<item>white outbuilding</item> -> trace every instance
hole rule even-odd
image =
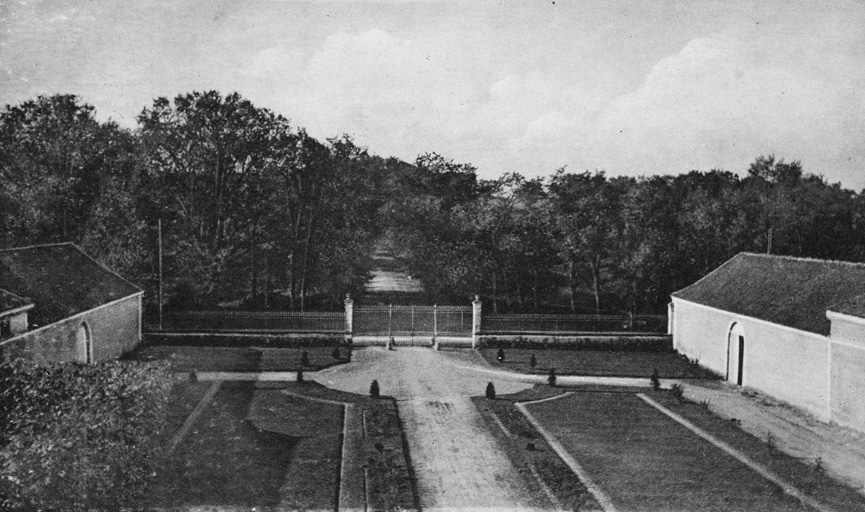
[[[824,421],[831,421],[865,432],[865,264],[746,253],[741,253],[692,285],[673,294],[670,306],[671,332],[675,349],[732,383],[758,390],[807,411]]]

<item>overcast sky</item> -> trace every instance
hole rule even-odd
[[[285,1],[62,1],[0,0],[0,104],[15,104],[41,94],[74,93],[97,108],[98,116],[133,128],[137,114],[159,96],[170,97],[195,90],[237,91],[259,106],[279,112],[320,139],[346,132],[375,154],[413,161],[419,153],[436,152],[462,163],[473,163],[485,179],[514,171],[529,177],[546,176],[565,164],[570,171],[605,169],[609,175],[669,174],[718,168],[744,174],[750,162],[763,153],[801,162],[806,170],[858,191],[865,186],[865,1],[612,1],[359,1],[337,2]]]

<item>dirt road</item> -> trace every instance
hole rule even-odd
[[[314,378],[323,385],[341,390],[366,394],[373,379],[378,380],[382,393],[399,399],[399,409],[408,440],[413,466],[417,476],[421,505],[424,510],[482,509],[509,510],[530,510],[530,497],[520,476],[490,434],[468,397],[483,394],[488,381],[493,381],[498,393],[516,392],[531,385],[481,374],[464,367],[482,363],[476,353],[439,352],[422,348],[402,348],[392,351],[371,348],[354,352],[354,363],[318,372]]]

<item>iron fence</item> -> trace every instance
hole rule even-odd
[[[483,315],[481,319],[481,333],[510,333],[514,334],[527,333],[569,333],[592,332],[628,332],[667,333],[667,319],[665,315],[553,315],[531,314],[509,314],[507,315]]]
[[[161,330],[183,331],[280,332],[301,332],[344,333],[346,329],[345,314],[341,312],[274,312],[252,311],[194,311],[196,312],[168,313],[163,316]]]
[[[360,306],[353,309],[353,333],[357,335],[376,335],[380,336],[411,335],[442,335],[467,336],[472,334],[472,308],[456,306]]]

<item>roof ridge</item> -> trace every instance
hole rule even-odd
[[[782,259],[794,261],[809,262],[813,262],[825,264],[839,264],[858,267],[865,267],[865,263],[861,262],[838,260],[823,259],[819,258],[785,255],[747,252],[740,252],[741,255],[757,257],[769,259]]]
[[[750,254],[745,252],[740,252],[733,256],[717,267],[710,272],[706,274],[698,280],[691,284],[679,290],[672,292],[670,296],[674,296],[692,287],[697,285],[711,276],[718,272],[724,267],[731,263],[732,261],[741,256]]]
[[[71,242],[67,242],[70,245],[105,271],[121,280],[127,284],[138,290],[138,292],[143,292],[142,288],[128,280],[101,262],[97,260],[91,256],[79,246]]]
[[[74,246],[73,242],[57,242],[55,243],[42,244],[38,244],[27,246],[19,247],[15,247],[0,249],[0,252],[6,252],[26,250],[39,248],[50,247],[62,246],[66,245],[70,245]]]

